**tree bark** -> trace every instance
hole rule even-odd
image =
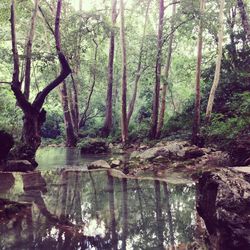
[[[116,10],[117,0],[112,0],[112,14],[111,12],[112,18],[112,29],[110,33],[109,55],[108,68],[108,84],[106,98],[106,106],[105,119],[103,127],[101,130],[101,134],[103,137],[107,137],[110,133],[112,128],[112,117],[113,89],[113,66],[114,62],[115,42],[115,33],[114,29],[116,24],[117,14]]]
[[[141,42],[140,46],[138,63],[137,68],[135,75],[135,79],[134,86],[133,94],[130,102],[129,105],[127,120],[128,125],[127,126],[129,127],[130,120],[133,113],[136,99],[138,90],[138,85],[142,72],[142,59],[144,47],[146,30],[148,19],[149,9],[151,1],[152,0],[148,0],[146,9],[144,22],[143,33]]]
[[[31,19],[31,23],[30,30],[27,37],[26,49],[25,62],[25,69],[24,88],[24,95],[27,100],[29,100],[30,91],[31,71],[31,64],[32,50],[34,35],[35,31],[36,21],[38,9],[39,1],[41,0],[35,0],[34,8]]]
[[[198,144],[198,141],[200,129],[200,98],[201,100],[200,93],[200,86],[201,72],[202,54],[203,36],[202,38],[203,32],[203,16],[205,9],[205,0],[200,0],[200,14],[199,31],[198,36],[197,55],[196,74],[196,88],[194,116],[193,126],[192,137],[192,143],[194,144]]]
[[[209,122],[210,122],[211,118],[212,110],[214,102],[215,94],[217,88],[219,83],[220,77],[221,64],[223,45],[223,38],[224,24],[223,26],[224,18],[224,8],[225,2],[224,0],[220,0],[220,4],[219,21],[218,43],[218,53],[216,61],[216,65],[214,78],[208,101],[206,112],[206,121]]]
[[[152,140],[156,138],[158,120],[159,110],[159,104],[160,88],[161,68],[162,54],[163,34],[163,29],[164,9],[164,0],[159,0],[159,16],[158,23],[159,21],[158,28],[157,49],[157,55],[155,69],[155,82],[153,96],[153,106],[152,121],[151,128],[149,136]]]
[[[122,75],[121,94],[121,100],[122,98],[121,105],[121,138],[123,143],[126,143],[128,138],[127,109],[127,70],[126,51],[125,33],[124,16],[124,4],[123,0],[121,0],[120,3],[121,21],[120,34],[121,40],[122,60]]]
[[[166,96],[168,84],[169,72],[171,64],[172,50],[172,46],[174,38],[174,34],[175,30],[174,26],[174,22],[176,11],[176,3],[173,3],[172,8],[171,27],[171,31],[169,39],[168,51],[167,60],[164,69],[164,81],[162,89],[161,107],[160,111],[159,120],[157,130],[157,138],[159,138],[161,134],[162,127],[163,127],[165,111],[166,103]]]
[[[36,151],[41,143],[41,125],[45,122],[46,118],[46,111],[42,108],[44,103],[45,99],[51,91],[64,81],[64,80],[71,72],[69,65],[64,55],[61,51],[60,36],[60,21],[62,0],[57,0],[57,9],[55,21],[55,36],[56,48],[58,56],[59,61],[61,66],[61,71],[59,75],[40,92],[37,95],[33,103],[30,103],[22,92],[20,88],[19,73],[19,66],[18,53],[16,43],[15,16],[15,2],[16,1],[12,0],[11,9],[11,32],[13,59],[13,65],[14,65],[12,81],[11,88],[16,98],[18,104],[24,113],[23,122],[22,141],[23,145],[20,150],[20,154],[23,153],[23,157],[28,160],[30,160],[35,163],[34,159]]]
[[[65,131],[66,135],[66,143],[65,143],[67,147],[75,147],[76,145],[77,140],[75,135],[73,126],[72,119],[69,107],[68,98],[68,96],[66,84],[67,83],[63,82],[59,89],[60,93],[62,106],[63,110],[64,118]]]
[[[97,42],[93,39],[93,41],[95,45],[94,61],[93,70],[93,79],[92,84],[91,86],[89,95],[87,101],[85,109],[79,123],[79,128],[84,127],[87,120],[88,115],[87,115],[89,108],[91,99],[94,89],[96,81],[96,77],[97,63],[98,46]]]
[[[126,250],[127,246],[128,228],[128,201],[127,184],[127,180],[128,179],[124,178],[120,181],[122,181],[122,226],[122,234],[121,238],[122,244],[121,248],[122,250]],[[122,1],[124,0],[120,0]]]
[[[242,24],[244,30],[246,34],[248,41],[249,43],[250,41],[250,26],[249,19],[246,9],[246,7],[243,0],[237,0],[238,8],[241,16]]]

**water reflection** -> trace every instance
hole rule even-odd
[[[110,173],[105,171],[97,172],[80,172],[57,170],[18,175],[14,175],[14,184],[7,186],[0,194],[0,198],[21,202],[22,208],[8,215],[0,212],[0,249],[123,249],[169,249],[176,245],[189,243],[195,241],[196,214],[195,209],[195,189],[193,184],[173,185],[157,180],[151,181],[147,180],[125,179],[114,178]],[[6,206],[0,209],[6,210]]]
[[[63,168],[69,166],[85,166],[85,170],[86,169],[86,165],[93,161],[101,159],[106,160],[109,158],[109,155],[101,154],[95,154],[97,155],[89,154],[81,154],[80,149],[76,148],[56,147],[42,147],[44,148],[39,148],[36,154],[36,161],[38,162],[39,168],[40,169],[44,170],[48,170],[56,167],[59,168]]]

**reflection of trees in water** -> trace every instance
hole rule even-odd
[[[48,190],[29,187],[18,199],[34,203],[32,213],[26,215],[25,222],[27,228],[26,232],[25,244],[32,244],[36,241],[37,246],[61,249],[75,249],[80,248],[84,249],[92,245],[98,249],[124,249],[128,248],[139,249],[146,249],[151,248],[159,249],[182,242],[189,242],[193,240],[193,225],[195,221],[194,205],[194,189],[192,185],[172,185],[159,181],[146,181],[114,178],[107,172],[92,172],[87,173],[68,171],[60,171],[56,174],[50,170],[38,178],[42,179],[41,183],[46,181]],[[24,187],[29,184],[28,179],[24,180]],[[18,227],[17,232],[23,231],[23,228]],[[20,240],[20,236],[15,236]]]

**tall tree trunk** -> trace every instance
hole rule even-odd
[[[97,42],[93,39],[93,41],[95,45],[94,59],[93,72],[93,79],[89,94],[86,105],[85,109],[79,122],[79,128],[84,127],[87,120],[88,114],[87,115],[89,108],[91,99],[94,89],[96,82],[96,78],[97,64],[98,46]]]
[[[145,40],[146,28],[148,20],[149,7],[150,7],[151,0],[148,0],[145,15],[143,33],[140,47],[138,63],[137,68],[135,75],[135,79],[134,86],[133,94],[131,100],[129,104],[129,108],[128,112],[127,121],[128,125],[127,125],[129,128],[129,123],[134,110],[135,103],[137,95],[138,89],[138,85],[142,72],[142,59],[144,47]]]
[[[79,114],[78,97],[78,83],[75,79],[73,75],[76,75],[77,77],[79,69],[78,71],[77,69],[76,71],[72,72],[71,76],[72,82],[71,100],[71,114],[74,127],[75,132],[78,133],[79,127]],[[80,59],[78,63],[80,64]]]
[[[237,2],[240,14],[241,15],[242,25],[247,37],[248,41],[249,43],[250,41],[250,26],[248,14],[247,15],[246,7],[243,0],[237,0]]]
[[[121,248],[122,250],[126,250],[126,248],[127,244],[126,244],[128,233],[128,201],[127,184],[127,180],[128,179],[124,178],[120,181],[122,181],[122,226],[123,224],[122,231],[122,244]]]
[[[109,55],[108,66],[108,82],[106,98],[106,106],[105,119],[103,127],[101,130],[101,136],[106,137],[110,134],[112,126],[112,111],[113,95],[113,68],[114,62],[115,42],[115,32],[114,28],[116,23],[117,15],[116,9],[117,1],[118,0],[112,0],[112,14],[111,12],[112,18],[112,29],[110,33]]]
[[[161,134],[162,127],[163,127],[165,111],[166,103],[166,97],[168,82],[170,66],[171,66],[172,48],[172,46],[174,38],[174,22],[176,11],[176,3],[173,3],[172,8],[171,27],[171,33],[169,39],[168,51],[167,60],[164,69],[164,81],[162,89],[161,108],[160,110],[159,121],[157,129],[157,138],[159,138]]]
[[[159,241],[158,245],[158,249],[162,249],[164,248],[163,243],[164,245],[164,237],[163,233],[164,229],[163,218],[162,214],[161,199],[161,193],[160,182],[159,180],[155,180],[154,183],[155,190],[156,208],[155,213],[156,211],[156,215],[157,233],[158,241]]]
[[[30,30],[28,34],[26,46],[26,50],[25,61],[26,59],[25,66],[25,76],[24,81],[25,79],[24,86],[24,95],[27,100],[29,100],[30,90],[30,84],[31,70],[31,66],[32,48],[35,30],[36,23],[36,19],[37,15],[39,2],[41,0],[35,0],[34,10],[33,11],[31,19],[31,23]]]
[[[128,137],[128,133],[127,114],[127,70],[126,51],[125,33],[124,14],[124,4],[123,0],[121,0],[120,3],[120,12],[121,20],[120,35],[121,39],[122,59],[122,75],[121,94],[121,134],[122,142],[126,144]]]
[[[64,55],[61,50],[60,33],[60,21],[62,0],[57,0],[57,10],[55,20],[55,30],[54,35],[55,37],[56,49],[61,67],[61,71],[59,75],[45,87],[42,91],[37,94],[33,103],[30,103],[22,92],[20,88],[19,73],[19,66],[18,53],[16,44],[15,17],[15,2],[16,1],[12,0],[11,7],[11,37],[12,41],[13,63],[14,67],[11,88],[16,98],[18,105],[22,110],[24,114],[23,121],[22,141],[23,145],[20,149],[20,156],[36,164],[34,159],[36,151],[41,143],[41,125],[45,122],[46,118],[46,111],[42,108],[46,98],[52,90],[56,88],[60,84],[64,81],[64,80],[71,72],[69,65]]]
[[[160,85],[161,71],[162,52],[163,36],[163,29],[164,9],[164,0],[159,0],[159,16],[158,23],[159,21],[158,28],[157,49],[157,55],[155,69],[155,82],[153,96],[153,106],[152,121],[151,128],[149,136],[152,139],[156,138],[158,120],[159,108]]]
[[[202,53],[203,37],[202,39],[203,31],[203,16],[205,9],[205,0],[200,0],[200,14],[199,31],[198,36],[197,55],[196,74],[196,93],[195,100],[194,119],[193,124],[192,139],[192,143],[194,144],[198,144],[198,141],[200,129],[200,98],[201,100],[200,93],[200,85],[201,73]]]
[[[208,123],[211,119],[212,110],[215,96],[215,93],[218,86],[220,77],[221,64],[223,45],[223,38],[224,24],[223,26],[224,18],[224,8],[225,2],[224,0],[220,0],[220,4],[219,21],[218,43],[218,53],[216,61],[216,65],[214,78],[208,101],[206,112],[206,120]]]
[[[172,247],[174,247],[175,243],[174,230],[173,223],[173,219],[171,210],[170,195],[170,194],[167,183],[163,182],[163,186],[165,198],[165,203],[167,211],[168,222],[169,228],[170,242]]]
[[[82,11],[83,7],[83,0],[79,0],[79,10]]]
[[[107,172],[108,180],[108,185],[109,201],[109,205],[110,219],[111,237],[112,235],[111,240],[113,249],[116,250],[117,248],[118,239],[116,231],[116,227],[115,210],[115,206],[114,189],[114,180],[113,176],[112,176],[108,173]]]
[[[65,82],[63,82],[59,89],[60,90],[62,107],[63,108],[64,120],[65,129],[66,137],[66,143],[65,143],[67,147],[72,147],[76,146],[76,141],[77,143],[76,137],[74,133],[73,122],[72,124],[72,119],[69,107],[68,99],[67,87]]]

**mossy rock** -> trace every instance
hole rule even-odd
[[[78,146],[83,154],[93,154],[104,153],[108,153],[109,151],[108,143],[104,140],[99,138],[91,138],[82,141],[78,143]]]

